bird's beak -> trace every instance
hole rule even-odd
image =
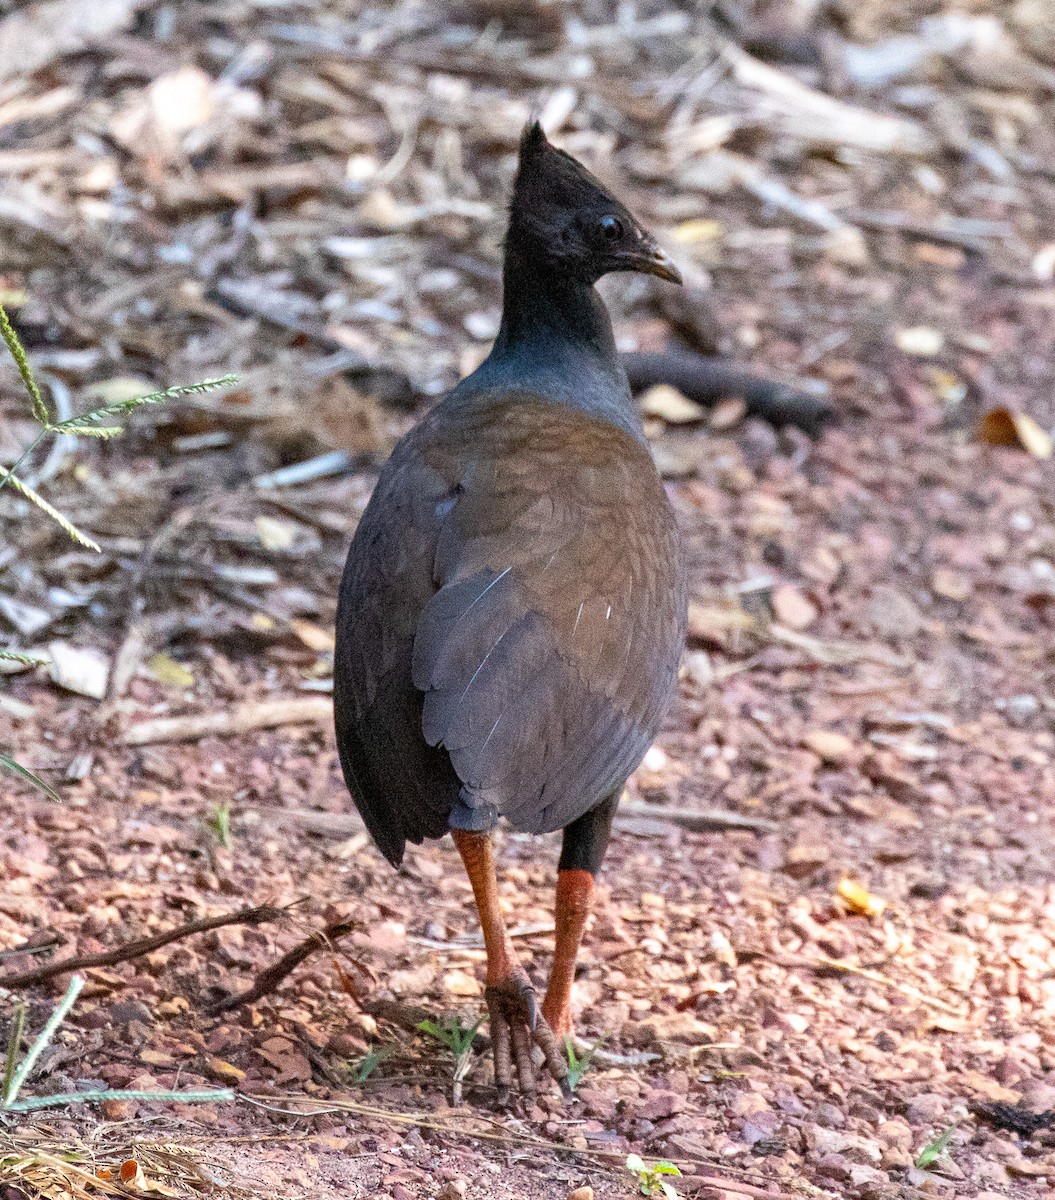
[[[626,256],[626,269],[654,275],[664,280],[681,285],[683,281],[681,273],[669,254],[654,242],[648,241],[633,253]]]

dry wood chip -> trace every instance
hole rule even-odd
[[[192,741],[211,736],[230,736],[256,729],[276,728],[286,725],[327,721],[332,718],[332,701],[313,697],[240,703],[216,712],[157,719],[136,724],[127,729],[122,740],[127,745],[144,745],[165,742]]]
[[[50,0],[13,12],[0,21],[0,82],[13,78],[25,77],[54,61],[97,44],[126,27],[137,10],[145,6],[145,0],[95,0],[87,5],[81,0]]]

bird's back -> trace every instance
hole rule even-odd
[[[674,518],[647,448],[639,439],[601,419],[522,391],[504,388],[443,402],[401,442],[384,470],[354,538],[341,588],[334,686],[338,744],[347,784],[378,845],[392,861],[400,861],[405,841],[440,836],[450,828],[487,829],[503,814],[519,830],[542,832],[564,827],[621,786],[653,739],[675,677],[684,634],[684,587]]]

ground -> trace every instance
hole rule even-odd
[[[668,9],[469,4],[441,18],[409,6],[101,5],[70,44],[13,21],[66,20],[57,1],[0,16],[0,45],[33,46],[32,73],[16,78],[0,53],[0,221],[8,247],[0,288],[54,402],[78,411],[146,380],[160,386],[238,371],[235,389],[139,414],[120,443],[67,446],[32,467],[41,490],[100,543],[101,555],[75,548],[37,512],[3,497],[0,614],[11,646],[48,648],[67,669],[60,688],[44,668],[10,674],[0,695],[0,744],[60,790],[59,804],[5,776],[0,828],[0,951],[5,975],[255,905],[292,906],[278,921],[213,929],[122,964],[86,970],[83,994],[24,1089],[35,1095],[92,1088],[237,1088],[235,1103],[113,1102],[2,1119],[11,1194],[42,1195],[56,1156],[77,1149],[86,1172],[136,1158],[147,1180],[187,1195],[560,1198],[586,1183],[602,1198],[633,1195],[626,1154],[678,1163],[683,1196],[1023,1197],[1050,1195],[1055,1138],[1042,1114],[1055,1110],[1055,657],[1055,472],[1044,432],[1055,426],[1054,50],[1030,4],[832,6],[728,5],[726,24]],[[450,1106],[451,1056],[407,1019],[413,1006],[472,1024],[481,1013],[482,954],[468,884],[448,842],[413,849],[394,873],[354,822],[326,717],[335,590],[348,540],[387,449],[434,395],[480,358],[497,323],[497,236],[518,128],[534,104],[562,143],[607,175],[678,257],[690,287],[677,311],[659,285],[619,279],[605,286],[624,348],[655,348],[679,333],[831,399],[840,419],[817,440],[744,419],[733,402],[701,422],[650,418],[649,432],[684,531],[692,584],[689,642],[678,697],[658,742],[630,784],[576,984],[578,1032],[610,1056],[589,1066],[574,1097],[495,1114],[486,1053],[473,1062],[461,1107]],[[546,978],[557,839],[501,836],[502,896],[533,977]],[[205,1012],[310,934],[338,921],[351,928],[261,1000],[221,1017]],[[6,462],[33,436],[12,370],[0,382]],[[269,487],[272,471],[338,448],[353,455],[340,473]],[[5,1016],[23,995],[35,1034],[69,982],[0,991]],[[149,723],[175,715],[206,720],[146,739]],[[291,701],[264,729],[261,703]],[[219,729],[241,703],[242,732]],[[701,811],[714,829],[684,828]]]

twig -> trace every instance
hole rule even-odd
[[[704,832],[742,829],[763,833],[779,832],[779,824],[768,819],[717,808],[696,809],[629,801],[624,801],[617,810],[616,820],[627,819],[643,819],[663,822],[695,832]],[[265,806],[255,806],[255,810],[273,821],[298,825],[310,832],[323,836],[346,838],[364,832],[365,825],[357,813]]]
[[[777,833],[780,828],[778,823],[768,819],[721,809],[703,809],[699,810],[669,805],[658,805],[641,802],[624,802],[617,810],[616,819],[648,819],[660,821],[694,832],[718,831],[742,829],[762,833]]]
[[[1013,236],[1014,230],[1010,223],[979,218],[960,217],[952,214],[944,214],[933,222],[919,221],[897,210],[889,211],[854,210],[849,214],[854,223],[866,228],[881,230],[892,230],[938,243],[949,244],[971,250],[978,250],[980,241],[985,239],[1006,240]]]
[[[338,450],[324,453],[309,459],[258,476],[252,481],[257,489],[272,489],[291,486],[342,473],[351,470],[355,461],[352,455],[345,451]]]
[[[685,351],[670,351],[662,353],[626,353],[621,358],[634,394],[658,383],[670,384],[691,399],[710,407],[727,397],[743,398],[747,413],[777,425],[793,425],[813,436],[818,435],[825,423],[834,418],[834,410],[828,402],[785,384],[766,379],[735,364]]]
[[[890,988],[914,1000],[960,1018],[964,1016],[963,1010],[937,997],[928,994],[911,984],[901,982],[870,968],[861,967],[843,960],[820,955],[816,959],[803,956],[763,952],[761,956],[778,965],[790,969],[807,969],[819,972],[843,972],[855,975],[876,984]]]
[[[300,942],[274,964],[259,974],[254,984],[243,992],[227,997],[208,1006],[206,1012],[211,1015],[227,1012],[258,1000],[274,991],[280,983],[314,952],[331,947],[334,942],[351,932],[354,927],[351,922],[344,921],[331,924]]]
[[[681,1183],[695,1187],[704,1187],[713,1189],[720,1194],[731,1193],[751,1197],[755,1200],[790,1200],[789,1193],[754,1186],[740,1181],[712,1175],[700,1175],[684,1174]]]
[[[364,832],[366,827],[358,813],[353,811],[336,813],[320,810],[256,805],[254,810],[272,821],[282,824],[293,824],[318,835],[339,838],[348,838]]]
[[[138,746],[163,742],[192,741],[211,736],[229,736],[249,731],[295,724],[328,721],[332,716],[332,702],[326,698],[312,698],[247,702],[216,712],[152,720],[133,725],[125,732],[123,740],[126,745]]]
[[[35,969],[0,978],[0,988],[12,989],[32,987],[61,974],[77,970],[111,966],[144,956],[170,943],[199,933],[234,924],[257,925],[281,919],[287,914],[287,909],[264,905],[195,921],[166,932],[131,942],[108,951],[66,959]]]

